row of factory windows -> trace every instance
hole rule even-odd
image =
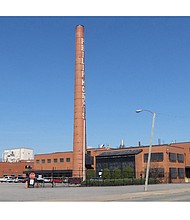
[[[184,155],[182,154],[171,153],[170,151],[169,156],[169,161],[171,162],[175,162],[184,163]],[[158,152],[160,153],[151,153],[151,162],[160,162],[164,160],[164,156],[163,152]],[[148,160],[148,153],[144,154],[144,162],[147,162]]]
[[[56,158],[52,159],[47,159],[47,163],[51,163],[53,159],[53,163],[58,163],[58,159]],[[62,163],[64,162],[64,158],[59,158],[59,162]],[[46,160],[45,159],[41,159],[41,163],[44,164],[46,163]],[[70,162],[70,158],[66,158],[66,162]],[[39,164],[40,162],[40,160],[36,160],[36,164]]]
[[[169,152],[169,160],[170,162],[174,162],[178,161],[180,163],[184,163],[184,155],[182,154],[178,154]],[[164,156],[163,152],[159,152],[157,153],[151,153],[151,162],[160,162],[164,160]],[[144,154],[144,162],[147,162],[148,158],[148,153]],[[59,158],[59,161],[61,163],[65,162],[64,161],[64,158]],[[56,159],[55,157],[53,160],[53,163],[57,163],[58,161],[57,157]],[[41,159],[41,162],[42,164],[46,163],[46,160],[45,159]],[[47,158],[47,163],[51,163],[52,161],[52,159],[48,159]],[[70,162],[70,158],[66,158],[66,162]],[[36,160],[36,164],[39,164],[40,162],[40,160]]]
[[[180,178],[184,178],[185,177],[185,173],[183,168],[169,168],[170,178],[175,179],[178,177]]]
[[[178,178],[180,179],[185,178],[185,169],[183,168],[169,168],[169,177],[172,179],[176,179]],[[164,168],[150,168],[150,175],[148,176],[153,177],[160,177],[158,178],[166,177],[168,176],[167,173],[164,172]],[[145,171],[146,173],[146,170]]]

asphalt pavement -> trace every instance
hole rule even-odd
[[[25,184],[21,183],[0,183],[0,201],[3,202],[7,201],[14,202],[22,202],[31,201],[35,202],[39,201],[44,202],[74,202],[85,201],[100,202],[135,201],[139,201],[143,202],[150,201],[190,201],[190,183],[170,184],[164,184],[148,185],[148,191],[144,192],[144,185],[122,186],[96,187],[91,187],[69,186],[66,184],[58,184],[52,188],[51,185],[45,185],[45,187],[33,188],[26,188]]]

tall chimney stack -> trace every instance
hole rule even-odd
[[[73,157],[73,177],[78,177],[83,178],[84,181],[85,179],[85,163],[86,141],[86,130],[85,99],[85,77],[84,58],[85,60],[84,51],[84,26],[80,25],[76,25],[76,49],[75,70],[75,83],[74,104],[74,124]]]

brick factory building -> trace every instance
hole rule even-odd
[[[161,178],[163,182],[184,182],[186,178],[190,178],[190,142],[183,142],[185,143],[180,143],[160,145],[153,145],[152,149],[150,169],[150,176]],[[87,149],[86,160],[86,167],[96,170],[97,176],[99,171],[103,169],[108,168],[112,170],[117,167],[123,170],[128,164],[134,171],[134,177],[136,178],[145,177],[147,162],[148,154],[148,150],[149,146],[139,146],[137,147],[115,148],[113,149],[109,148],[93,148]],[[46,176],[54,174],[55,177],[59,177],[66,176],[71,177],[74,168],[73,165],[73,152],[56,152],[58,153],[43,154],[39,154],[34,156],[34,169],[38,173]]]
[[[137,147],[111,148],[88,148],[85,158],[85,163],[86,169],[95,169],[98,177],[98,172],[106,168],[110,168],[110,171],[117,167],[122,171],[126,166],[130,166],[133,169],[134,177],[137,178],[145,177],[147,162],[148,154],[148,150],[149,146],[139,146]],[[181,142],[183,143],[178,143],[159,145],[153,145],[152,150],[150,168],[150,176],[156,177],[160,178],[163,182],[184,182],[186,178],[190,178],[190,142]],[[66,177],[72,177],[74,169],[73,162],[73,157],[74,153],[71,151],[67,152],[59,152],[44,154],[38,154],[34,155],[34,161],[22,161],[13,163],[3,162],[0,163],[0,177],[7,175],[10,176],[22,176],[32,171],[43,176]],[[30,165],[31,169],[26,168]],[[82,170],[78,170],[79,174]]]
[[[35,155],[34,164],[34,169],[36,174],[38,174],[49,177],[52,176],[57,177],[61,177],[65,176],[66,177],[70,177],[72,176],[73,164],[73,152],[58,152],[54,153],[46,154],[41,154]]]
[[[34,169],[34,161],[20,161],[18,162],[0,162],[0,177],[7,176],[11,176],[15,177],[20,176],[26,176],[25,172],[30,172],[28,171]]]
[[[189,177],[189,170],[188,166],[190,165],[189,160],[190,156],[189,151],[190,147],[190,143],[181,143],[183,144],[177,143],[179,144],[160,145],[156,145],[152,147],[151,161],[150,166],[150,177],[156,177],[160,178],[164,182],[184,182],[185,177]],[[148,156],[148,152],[149,146],[145,146],[143,147],[136,147],[121,149],[117,149],[109,151],[102,153],[96,157],[96,165],[97,172],[104,168],[108,168],[112,170],[116,167],[121,168],[119,169],[124,170],[125,166],[129,165],[133,169],[135,178],[145,177],[147,165]]]
[[[164,182],[184,182],[186,178],[190,178],[190,142],[183,142],[185,143],[180,143],[160,145],[153,145],[152,150],[150,168],[150,176],[155,177],[159,177]],[[94,149],[88,153],[95,157],[94,169],[96,169],[97,173],[104,168],[108,168],[112,170],[117,167],[123,170],[128,164],[134,171],[134,177],[136,178],[145,177],[147,164],[149,146],[140,146],[136,147],[131,147],[105,150],[101,149]]]

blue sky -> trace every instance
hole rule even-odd
[[[0,76],[1,80],[0,93],[0,150],[23,147],[33,148],[35,154],[62,151],[72,151],[73,139],[74,85],[75,45],[75,26],[82,23],[85,27],[85,63],[86,87],[87,145],[97,147],[101,144],[108,144],[112,147],[118,147],[122,138],[127,146],[136,146],[140,140],[143,145],[149,145],[152,115],[146,112],[136,114],[135,110],[139,108],[146,109],[157,112],[155,127],[155,132],[153,144],[157,144],[159,139],[164,143],[190,141],[190,104],[189,100],[190,88],[189,84],[190,78],[190,17],[74,17],[0,17]]]

